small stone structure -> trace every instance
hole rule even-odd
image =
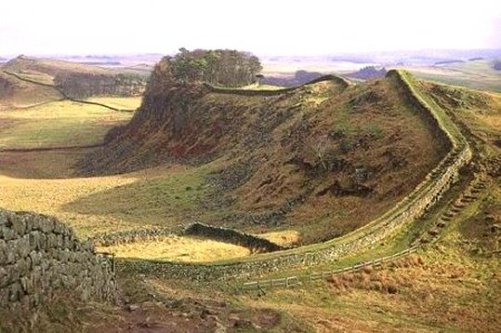
[[[0,308],[15,308],[21,306],[25,308],[30,308],[43,304],[44,300],[48,299],[59,292],[66,292],[83,301],[91,300],[112,302],[116,300],[117,290],[112,263],[106,258],[96,254],[94,248],[90,242],[82,243],[77,240],[72,230],[54,218],[27,212],[13,212],[0,209]]]

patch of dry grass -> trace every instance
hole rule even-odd
[[[67,203],[76,200],[81,197],[97,192],[131,183],[137,179],[137,176],[129,175],[107,177],[91,178],[53,179],[28,179],[12,178],[4,175],[0,175],[0,187],[2,195],[0,197],[0,207],[11,210],[31,211],[56,216],[64,222],[74,228],[80,236],[86,235],[90,235],[97,232],[114,231],[119,229],[132,227],[131,224],[109,216],[87,215],[64,211],[63,206]]]
[[[271,232],[261,234],[257,234],[257,236],[268,240],[272,242],[281,246],[292,246],[297,244],[300,238],[300,234],[298,231],[294,230],[285,230],[281,231]]]
[[[98,250],[113,253],[118,257],[162,260],[186,262],[207,262],[222,259],[240,257],[250,255],[250,250],[244,247],[222,242],[215,241],[203,238],[179,236],[171,236],[169,237],[162,237],[155,240],[141,241],[126,244],[122,244],[106,247],[99,247]]]
[[[140,95],[135,97],[92,97],[87,99],[87,101],[95,102],[107,105],[115,108],[127,110],[135,110],[140,106],[142,98]]]
[[[199,169],[193,167],[174,165],[150,169],[126,174],[100,177],[56,179],[58,174],[71,174],[63,164],[53,166],[49,157],[43,158],[35,154],[5,154],[0,154],[0,162],[7,156],[16,161],[4,169],[4,165],[0,164],[0,207],[12,210],[34,211],[55,216],[74,228],[79,236],[91,236],[99,233],[130,229],[151,225],[174,226],[193,220],[185,216],[197,211],[195,203],[203,194],[204,188],[194,184],[200,181]],[[16,166],[22,166],[22,158],[27,158],[28,169],[33,169],[34,174],[16,173]],[[37,164],[41,160],[48,168],[47,173],[50,179],[36,179],[44,171],[38,169]],[[55,158],[55,163],[64,159],[64,155]],[[31,155],[35,155],[34,160],[28,160]],[[13,178],[17,176],[32,178]],[[191,185],[191,190],[185,189]]]

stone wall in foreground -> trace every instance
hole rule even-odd
[[[19,306],[29,308],[41,305],[47,299],[60,292],[68,293],[83,301],[91,300],[112,302],[116,300],[117,291],[114,274],[111,263],[108,259],[96,254],[90,242],[82,243],[77,240],[72,230],[54,218],[27,212],[13,212],[0,209],[0,308],[15,308]]]

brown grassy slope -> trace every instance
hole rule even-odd
[[[452,86],[423,81],[421,85],[433,99],[436,102],[448,112],[451,117],[461,124],[463,128],[475,137],[488,146],[501,148],[501,133],[499,129],[501,128],[501,93],[495,93],[483,92],[455,86]]]
[[[61,99],[62,95],[54,88],[34,84],[23,81],[2,72],[0,66],[0,111],[13,108],[24,107],[57,100]]]
[[[253,231],[263,231],[272,228],[284,229],[292,227],[301,231],[305,243],[331,238],[363,225],[380,214],[411,190],[438,161],[444,153],[444,148],[420,117],[399,94],[395,82],[385,79],[346,88],[330,81],[305,86],[293,92],[276,96],[253,96],[249,97],[212,93],[202,86],[170,87],[159,84],[153,79],[144,98],[142,106],[128,125],[111,131],[107,136],[110,141],[106,147],[88,155],[79,165],[86,174],[118,173],[173,161],[199,164],[219,157],[224,167],[210,176],[208,180],[215,194],[202,208],[216,213],[203,219],[211,223],[222,223]]]
[[[100,74],[105,74],[114,73],[113,70],[103,68],[95,66],[85,65],[66,61],[50,59],[34,58],[23,56],[19,56],[2,65],[2,70],[26,75],[29,79],[30,76],[41,76],[44,74],[53,77],[60,73],[65,72],[89,73]],[[43,82],[47,84],[51,82]]]

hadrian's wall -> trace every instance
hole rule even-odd
[[[201,236],[220,241],[239,245],[248,248],[254,252],[272,252],[286,249],[266,239],[232,229],[212,226],[200,223],[194,223],[185,230],[184,234],[189,235]]]
[[[208,225],[196,222],[190,225],[186,229],[167,227],[168,228],[156,227],[152,227],[141,229],[125,230],[97,235],[89,239],[94,245],[105,247],[142,241],[160,241],[166,237],[183,235],[198,236],[233,244],[248,248],[253,252],[272,252],[286,249],[266,239],[232,229]]]
[[[344,89],[349,85],[349,82],[343,78],[333,75],[325,75],[311,81],[301,86],[278,89],[272,90],[255,90],[249,89],[229,88],[217,87],[207,83],[203,84],[213,93],[226,94],[245,96],[275,96],[295,91],[305,86],[321,82],[329,81],[333,81],[339,85]]]
[[[66,292],[82,300],[109,301],[116,301],[116,285],[111,262],[106,258],[96,254],[90,242],[82,243],[77,240],[72,230],[52,217],[24,212],[13,212],[0,209],[0,308],[15,308],[19,306],[28,308],[40,305],[52,296],[60,292]]]
[[[323,243],[308,246],[225,262],[210,264],[194,264],[139,260],[119,260],[117,263],[120,270],[153,274],[171,278],[191,279],[201,281],[208,281],[238,276],[242,277],[277,271],[286,267],[314,264],[331,261],[348,254],[374,245],[403,226],[407,225],[422,216],[429,208],[435,204],[457,179],[460,169],[470,161],[472,153],[465,139],[457,128],[442,110],[432,108],[414,87],[407,73],[399,71],[389,71],[388,76],[395,81],[402,94],[413,104],[426,122],[438,133],[438,137],[449,151],[444,158],[413,191],[393,208],[377,219],[353,232],[342,237]]]

